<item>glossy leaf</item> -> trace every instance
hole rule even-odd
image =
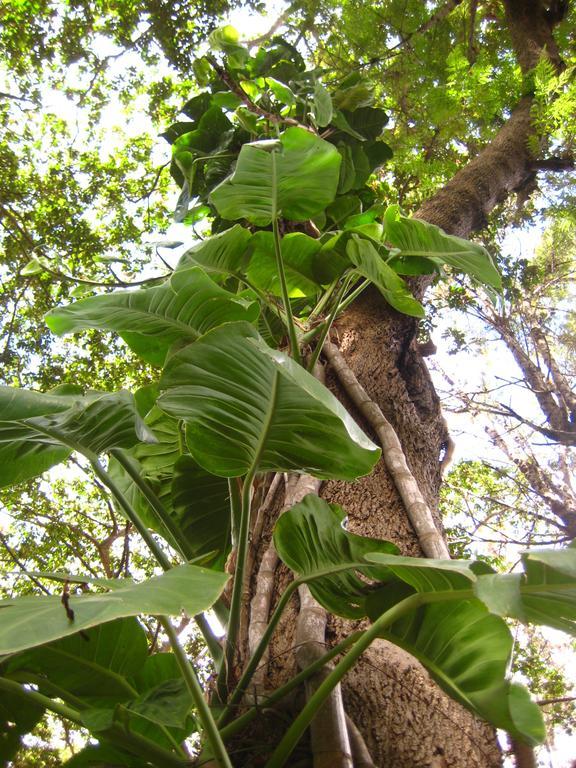
[[[398,206],[390,206],[385,213],[386,240],[400,249],[400,256],[422,256],[434,260],[440,265],[447,264],[459,271],[468,274],[480,282],[497,289],[501,289],[501,278],[485,248],[475,243],[445,233],[439,227],[420,220],[403,216]]]
[[[298,576],[311,577],[323,570],[338,566],[350,565],[351,569],[310,581],[308,586],[316,599],[329,611],[348,618],[363,618],[366,614],[365,603],[369,588],[366,577],[378,580],[389,578],[390,574],[387,568],[372,567],[366,562],[365,555],[369,552],[395,553],[397,549],[392,543],[357,535],[344,529],[345,513],[338,505],[330,504],[310,493],[300,502],[280,516],[274,529],[274,544],[281,558]],[[357,573],[363,574],[363,579]]]
[[[28,650],[13,657],[7,662],[7,675],[16,677],[23,682],[37,682],[40,691],[46,695],[51,695],[56,687],[62,699],[69,701],[80,699],[86,707],[112,707],[117,703],[127,701],[138,696],[138,691],[147,689],[131,684],[131,679],[141,671],[148,659],[148,644],[145,631],[135,618],[123,618],[86,630],[83,637],[78,632],[55,642]],[[76,596],[72,596],[69,601],[72,607],[76,602]]]
[[[178,265],[178,271],[193,265],[200,265],[208,274],[233,274],[237,275],[243,272],[248,260],[247,248],[252,236],[249,230],[239,224],[234,226],[197,244],[184,253]]]
[[[513,642],[509,629],[503,620],[489,613],[481,601],[470,599],[443,602],[426,605],[388,627],[382,636],[406,650],[418,659],[447,693],[480,716],[514,736],[531,744],[541,743],[545,737],[545,729],[539,707],[531,701],[526,691],[506,678]],[[394,604],[403,594],[386,586],[371,595],[368,601],[369,616],[374,620]]]
[[[268,226],[277,215],[295,221],[308,219],[319,213],[334,200],[338,179],[340,159],[336,149],[329,143],[301,128],[291,127],[284,132],[278,141],[262,141],[244,145],[241,150],[234,173],[211,192],[210,200],[223,218],[232,220],[245,219],[258,226]]]
[[[198,266],[175,271],[169,281],[157,287],[134,291],[120,291],[81,300],[69,306],[55,309],[47,315],[46,320],[50,328],[60,335],[90,328],[97,328],[120,333],[130,346],[148,362],[157,365],[162,365],[171,346],[176,342],[189,343],[211,328],[224,322],[236,320],[255,320],[259,311],[256,303],[248,304],[218,286]]]
[[[546,625],[576,636],[576,548],[570,546],[559,550],[531,550],[523,554],[522,559],[525,575],[518,573],[499,578],[488,576],[480,578],[475,587],[478,596],[492,612],[528,623]]]
[[[424,317],[424,310],[421,304],[412,297],[406,284],[386,263],[371,242],[356,235],[352,235],[346,246],[346,253],[354,265],[358,273],[372,281],[380,291],[390,305],[400,312],[417,317]]]
[[[302,233],[293,233],[284,236],[281,241],[281,250],[289,296],[294,297],[313,295],[320,290],[320,285],[315,278],[316,254],[321,250],[321,242]],[[258,288],[277,296],[281,296],[281,288],[277,270],[273,234],[269,232],[258,232],[253,236],[252,241],[253,252],[247,272],[248,279]]]
[[[173,356],[166,366],[160,385],[164,391],[157,404],[170,415],[186,421],[188,447],[195,460],[209,472],[226,477],[242,476],[257,462],[260,471],[303,471],[318,477],[352,479],[369,472],[381,452],[360,430],[340,404],[326,388],[283,353],[271,350],[250,325],[237,323],[217,328]]]
[[[113,448],[127,448],[140,441],[154,441],[154,437],[137,412],[133,396],[129,392],[105,393],[90,392],[84,396],[62,396],[68,407],[58,412],[60,398],[49,396],[43,397],[25,390],[2,388],[0,395],[7,403],[7,412],[15,416],[29,412],[37,413],[44,407],[45,415],[0,421],[0,486],[13,484],[36,476],[66,459],[73,450],[87,451],[95,455],[106,452]]]
[[[203,469],[189,456],[182,456],[175,465],[171,487],[173,516],[175,521],[183,533],[191,557],[198,557],[212,553],[208,563],[215,568],[224,568],[231,544],[231,518],[228,483],[225,479],[209,473]]]
[[[125,588],[106,593],[74,595],[70,600],[70,607],[74,612],[74,621],[69,620],[59,596],[47,597],[25,596],[0,602],[0,655],[13,653],[43,644],[118,618],[138,615],[142,613],[178,615],[184,609],[190,616],[208,609],[218,598],[228,579],[227,574],[190,565],[184,565],[173,569],[161,575],[137,584],[128,579]]]

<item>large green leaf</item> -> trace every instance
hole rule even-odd
[[[203,241],[186,251],[179,262],[178,270],[186,268],[192,265],[199,265],[208,273],[242,275],[248,260],[247,248],[252,236],[251,232],[246,228],[237,224],[232,227]]]
[[[110,725],[120,704],[131,730],[135,730],[155,742],[171,744],[165,728],[175,728],[173,743],[179,743],[194,726],[189,717],[192,701],[183,679],[175,655],[170,653],[149,654],[146,632],[135,618],[123,618],[10,657],[4,668],[5,675],[22,683],[35,684],[45,696],[61,699],[80,711],[87,723]]]
[[[283,237],[281,243],[281,250],[289,296],[293,298],[312,295],[321,290],[315,274],[316,262],[316,256],[321,248],[321,242],[302,233],[292,233]],[[280,297],[282,293],[276,262],[273,232],[258,232],[253,236],[252,243],[254,249],[247,272],[247,276],[254,285],[264,291],[269,292]]]
[[[330,144],[302,128],[291,127],[284,132],[278,141],[262,141],[244,145],[241,150],[234,173],[211,192],[210,200],[223,218],[232,220],[245,219],[258,226],[268,226],[277,215],[292,220],[306,220],[320,213],[335,198],[338,181],[340,157],[336,149]]]
[[[231,516],[228,483],[226,479],[206,472],[189,456],[182,456],[174,466],[173,480],[171,484],[173,516],[177,524],[182,531],[191,557],[198,557],[213,553],[209,562],[214,568],[224,567],[231,544]]]
[[[417,317],[424,317],[424,310],[421,304],[412,297],[406,284],[398,274],[388,266],[371,242],[352,233],[346,247],[346,253],[354,265],[357,272],[373,282],[391,306],[400,312]]]
[[[309,588],[316,599],[329,611],[338,615],[356,619],[366,616],[365,603],[369,588],[367,578],[381,580],[390,576],[386,568],[371,567],[365,560],[365,553],[379,551],[392,554],[398,550],[392,543],[350,533],[344,529],[345,513],[338,505],[330,504],[310,493],[302,501],[280,516],[274,529],[274,544],[281,558],[298,576],[311,577],[326,569],[349,564],[351,569],[310,581]]]
[[[13,653],[52,641],[121,617],[134,616],[144,613],[178,615],[183,609],[191,616],[208,609],[218,598],[228,579],[227,574],[191,565],[185,565],[173,569],[161,575],[137,584],[128,579],[124,588],[109,593],[83,594],[71,597],[69,606],[74,612],[74,620],[69,619],[59,596],[43,597],[27,596],[0,601],[0,655]]]
[[[282,352],[270,349],[251,326],[242,322],[218,327],[173,356],[166,366],[160,385],[164,391],[157,404],[173,417],[186,420],[187,426],[187,441],[191,453],[200,465],[213,474],[229,477],[245,475],[256,463],[260,471],[299,471],[323,478],[353,479],[370,471],[380,455],[379,449],[367,438],[332,394],[314,378]]]
[[[127,452],[139,473],[152,489],[173,521],[172,535],[176,535],[178,544],[187,557],[191,559],[212,553],[209,563],[216,568],[224,566],[230,543],[230,513],[228,483],[226,479],[210,474],[203,469],[188,455],[182,453],[184,436],[179,422],[154,406],[146,417],[146,423],[158,441],[153,444],[140,443]],[[124,495],[148,527],[167,537],[167,530],[130,476],[113,457],[108,465],[110,474]]]
[[[72,703],[72,698],[81,700],[86,707],[109,706],[135,698],[146,688],[133,685],[130,678],[141,673],[149,657],[146,633],[136,618],[123,618],[87,630],[83,635],[76,633],[52,643],[31,649],[10,658],[6,666],[6,676],[39,685],[39,690],[46,695],[55,695],[55,686],[60,697]],[[71,597],[71,605],[75,605],[77,597]]]
[[[545,735],[540,711],[522,688],[510,683],[506,677],[512,646],[512,637],[504,621],[488,612],[485,606],[473,596],[472,586],[491,568],[483,564],[460,561],[428,560],[403,557],[390,553],[395,549],[389,543],[348,534],[342,527],[343,511],[313,496],[309,496],[278,519],[273,539],[281,558],[300,576],[309,577],[340,566],[351,566],[348,572],[323,575],[309,582],[309,587],[318,601],[329,611],[351,618],[361,618],[367,614],[375,621],[405,598],[420,592],[424,599],[429,595],[431,602],[407,613],[383,630],[383,636],[405,649],[421,661],[441,686],[453,697],[494,724],[531,743],[540,743]],[[368,578],[380,580],[381,585],[370,584]]]
[[[478,579],[475,589],[477,595],[488,607],[492,612],[528,623],[543,624],[576,635],[576,548],[570,546],[562,549],[531,550],[523,554],[522,559],[525,574],[516,573],[501,577],[486,576]]]
[[[496,726],[531,744],[541,743],[545,738],[545,729],[539,708],[522,687],[510,682],[506,677],[513,645],[513,640],[505,621],[489,613],[480,600],[463,599],[426,605],[388,627],[381,635],[403,648],[420,660],[443,689],[458,701]],[[369,616],[374,620],[397,602],[400,593],[386,586],[369,596],[368,603]]]
[[[71,305],[52,310],[46,317],[46,322],[55,333],[61,334],[74,332],[88,328],[97,328],[120,333],[129,345],[148,362],[161,366],[171,346],[176,342],[190,342],[211,328],[224,322],[239,320],[254,321],[259,312],[257,303],[249,304],[215,284],[198,266],[177,270],[168,281],[157,287],[134,291],[120,291],[83,299]]]
[[[90,392],[83,396],[63,396],[61,401],[67,404],[66,410],[58,409],[60,398],[22,390],[2,387],[0,391],[0,406],[4,399],[8,404],[7,412],[15,416],[12,420],[0,421],[0,486],[13,484],[34,477],[67,458],[72,450],[90,451],[93,455],[106,452],[113,448],[128,448],[140,441],[155,441],[154,436],[147,428],[137,411],[133,396],[127,392],[108,393]],[[45,402],[44,414],[28,418],[17,415],[29,413],[31,408],[37,415],[41,410]]]
[[[142,758],[128,753],[109,744],[104,743],[100,743],[96,745],[90,744],[75,755],[64,764],[64,768],[101,768],[104,766],[126,766],[126,768],[142,768]]]
[[[449,235],[436,226],[424,221],[403,216],[398,206],[390,206],[385,213],[385,224],[386,228],[385,239],[400,250],[400,256],[422,256],[433,260],[440,264],[448,264],[457,270],[468,274],[480,282],[497,289],[501,289],[501,278],[485,248],[479,245],[455,236]]]

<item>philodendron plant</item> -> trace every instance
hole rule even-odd
[[[267,763],[268,768],[282,767],[329,692],[374,639],[382,636],[416,656],[448,693],[478,715],[531,745],[544,740],[542,717],[524,688],[506,679],[513,642],[504,617],[553,626],[574,634],[576,626],[576,548],[525,553],[522,573],[499,575],[484,563],[400,557],[392,543],[350,534],[342,527],[345,511],[310,494],[279,518],[274,531],[275,549],[296,577],[282,595],[259,644],[237,683],[230,671],[237,647],[255,484],[267,473],[303,473],[317,478],[350,481],[371,472],[381,453],[336,399],[312,374],[333,320],[371,283],[395,310],[420,318],[425,314],[401,276],[460,271],[497,292],[501,280],[486,250],[383,205],[369,184],[372,174],[392,156],[381,136],[387,115],[372,105],[371,87],[355,74],[329,94],[318,70],[307,71],[298,52],[278,37],[251,57],[227,27],[211,37],[212,54],[194,63],[202,91],[182,108],[189,120],[172,125],[165,134],[173,149],[172,174],[181,188],[175,218],[191,225],[211,226],[212,236],[196,240],[165,282],[136,290],[100,294],[51,311],[46,322],[57,335],[96,328],[119,334],[135,353],[158,370],[157,381],[135,393],[80,392],[70,384],[45,393],[4,387],[0,389],[0,483],[5,486],[34,478],[75,453],[84,456],[118,508],[139,534],[163,573],[144,581],[95,579],[76,574],[42,574],[58,583],[52,596],[22,596],[0,602],[0,717],[5,724],[0,757],[7,761],[47,709],[89,731],[95,739],[67,765],[181,766],[193,763],[182,745],[193,733],[216,765],[232,766],[225,744],[258,714],[255,708],[233,717],[291,593],[305,582],[318,602],[335,615],[372,622],[269,696],[268,704],[278,700],[338,653],[346,652],[295,719]],[[183,650],[169,618],[184,613],[195,619],[206,640],[219,679],[211,703],[206,701],[194,662]],[[156,616],[173,650],[149,654],[147,635],[138,615]],[[223,644],[215,638],[203,613],[215,607],[227,630]],[[69,597],[70,584],[83,584],[83,592]]]

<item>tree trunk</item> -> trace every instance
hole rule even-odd
[[[382,768],[496,768],[503,760],[493,730],[441,692],[416,660],[384,641],[375,642],[342,684],[346,713],[363,736],[374,764]],[[332,337],[365,390],[378,405],[397,433],[410,469],[441,530],[441,522],[436,513],[441,480],[440,467],[441,446],[447,437],[438,399],[425,364],[415,344],[416,321],[391,309],[376,290],[370,289],[337,321]],[[531,98],[525,96],[491,143],[417,212],[417,216],[439,226],[450,233],[465,237],[483,225],[492,208],[532,176],[534,159],[528,149]],[[349,531],[394,541],[403,555],[422,556],[422,551],[392,478],[381,461],[371,475],[352,483],[324,482],[319,495],[342,506],[349,516]],[[552,25],[544,18],[544,4],[533,0],[504,0],[513,41],[522,40],[521,66],[531,67],[545,49],[553,60],[558,55],[551,36]],[[271,643],[265,688],[274,688],[296,673],[294,630],[299,600],[293,598]],[[354,629],[353,623],[329,616],[326,641],[335,644]],[[326,382],[371,437],[378,441],[369,426],[360,418],[328,367]],[[281,498],[274,511],[270,509],[255,559],[256,566],[266,550]],[[294,753],[289,765],[313,765],[305,744],[299,753]],[[291,577],[282,566],[276,571],[275,596],[284,588]],[[276,737],[268,720],[260,735],[265,742]],[[415,294],[422,295],[427,285],[422,281],[414,281]],[[259,765],[259,758],[252,756],[238,765]]]

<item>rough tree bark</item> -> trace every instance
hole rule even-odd
[[[382,768],[494,768],[501,765],[501,755],[493,730],[444,695],[415,660],[382,640],[372,646],[342,685],[346,714],[363,737],[374,764]],[[440,530],[442,525],[437,513],[440,478],[441,447],[447,436],[438,398],[415,340],[416,322],[392,310],[375,290],[369,290],[337,321],[332,338],[359,381],[397,433],[409,468]],[[492,142],[414,215],[464,238],[483,225],[490,211],[534,174],[535,160],[528,148],[531,99],[525,96]],[[404,555],[423,556],[422,547],[407,516],[404,503],[383,461],[371,475],[354,483],[326,482],[319,494],[328,501],[340,504],[349,515],[349,530],[394,541]],[[551,32],[556,20],[546,13],[548,4],[539,0],[504,0],[507,23],[523,70],[533,68],[541,54],[548,55],[556,66],[561,66]],[[272,641],[264,688],[276,687],[297,671],[294,630],[299,602],[295,597]],[[261,540],[254,543],[257,548],[251,589],[254,593],[258,564],[268,547],[271,529],[283,499],[268,511]],[[377,443],[377,435],[354,408],[328,365],[327,383]],[[329,616],[326,642],[333,645],[353,629],[351,623]],[[274,584],[276,596],[291,577],[281,565],[276,571]],[[290,765],[313,765],[305,747],[292,758]],[[258,737],[265,742],[273,737],[274,726],[269,721]],[[239,759],[238,765],[259,765],[259,758],[253,754],[246,760]],[[414,282],[415,294],[423,295],[426,285]]]

